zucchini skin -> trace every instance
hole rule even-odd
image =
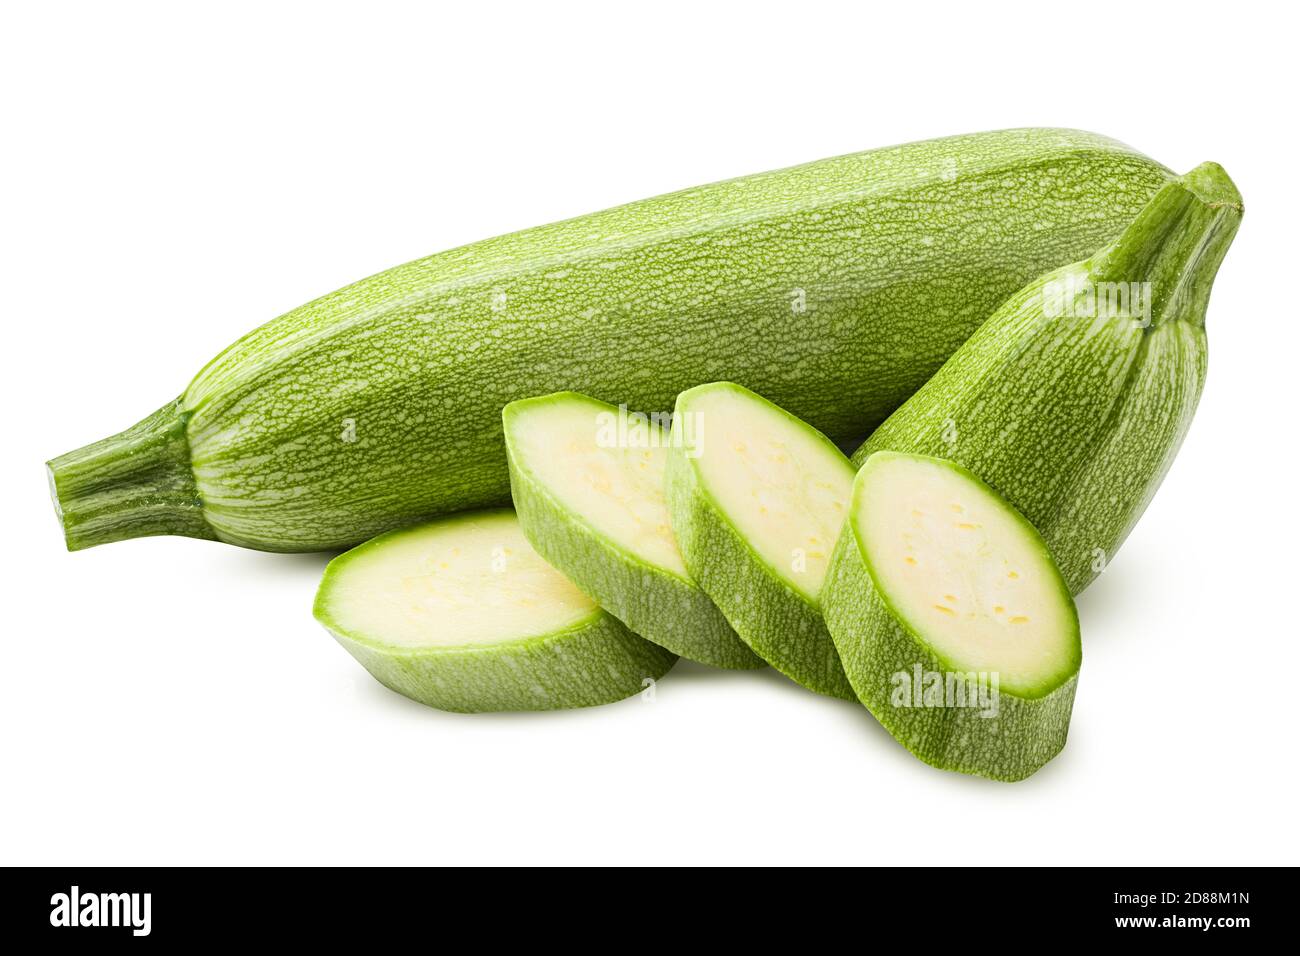
[[[463,713],[540,711],[595,706],[619,701],[635,695],[665,674],[677,660],[676,655],[635,635],[611,615],[598,609],[590,618],[564,631],[498,647],[447,648],[390,650],[345,634],[317,613],[329,633],[381,684],[405,697],[440,710]]]
[[[764,395],[838,442],[861,438],[920,386],[1009,294],[1049,268],[1083,258],[1117,235],[1170,175],[1161,165],[1103,136],[1070,130],[1024,129],[961,136],[869,151],[692,189],[454,249],[370,277],[287,313],[237,341],[198,374],[177,405],[192,461],[167,463],[169,487],[191,473],[210,537],[268,551],[307,551],[347,547],[386,530],[449,512],[509,502],[509,480],[500,421],[501,407],[516,399],[570,389],[643,410],[667,410],[679,392],[703,381],[732,380]],[[67,534],[70,549],[159,531],[157,522],[136,532],[116,516],[111,534]],[[63,514],[77,518],[77,500],[59,495]]]

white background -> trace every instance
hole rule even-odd
[[[0,862],[45,864],[378,863],[1296,863],[1297,569],[1295,229],[1294,28],[1240,4],[988,5],[647,3],[643,9],[475,4],[9,4],[0,23],[0,265],[3,269],[3,653],[0,657]],[[702,182],[935,135],[1025,125],[1074,126],[1112,134],[1181,171],[1212,158],[1232,172],[1248,210],[1210,304],[1211,375],[1194,428],[1160,495],[1103,578],[1080,599],[1085,660],[1068,748],[1034,778],[1011,786],[930,770],[900,747],[860,708],[810,695],[771,673],[721,673],[683,663],[660,684],[657,700],[543,715],[455,716],[420,707],[381,688],[311,619],[310,603],[325,556],[274,556],[196,540],[151,538],[66,554],[47,499],[44,460],[126,426],[178,394],[206,360],[251,327],[346,282],[446,247]]]

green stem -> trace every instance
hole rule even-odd
[[[63,527],[68,550],[73,551],[128,538],[165,534],[216,540],[216,534],[203,517],[202,502],[192,473],[185,416],[179,398],[125,431],[66,454],[47,463],[55,509]]]
[[[1112,246],[1099,252],[1088,264],[1092,282],[1149,283],[1150,328],[1169,321],[1187,321],[1203,326],[1210,293],[1216,273],[1237,231],[1243,212],[1241,195],[1221,165],[1207,162],[1161,188]]]

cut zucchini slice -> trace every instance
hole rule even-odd
[[[653,420],[571,391],[509,403],[502,412],[514,502],[526,537],[542,556],[637,634],[689,659],[725,668],[751,668],[765,665],[737,636],[712,601],[691,579],[672,535],[664,493],[664,472],[670,433]]]
[[[835,550],[823,600],[826,619],[856,694],[877,719],[919,758],[935,766],[1005,780],[1023,779],[1052,758],[1065,744],[1081,657],[1078,617],[1068,589],[1038,532],[1009,504],[971,472],[951,461],[882,451],[868,458],[855,480],[849,519]]]
[[[854,472],[846,456],[820,432],[749,390],[729,382],[696,387],[678,395],[666,475],[670,520],[688,570],[749,647],[788,677],[816,692],[849,699],[855,699],[821,615],[819,597],[832,550],[846,515]]]
[[[528,543],[512,510],[471,512],[380,536],[334,559],[327,568],[315,601],[314,615],[377,680],[396,692],[430,706],[457,712],[543,710],[603,704],[633,695],[667,672],[676,656],[632,633],[541,558]]]

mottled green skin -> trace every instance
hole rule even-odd
[[[420,518],[509,500],[499,412],[511,400],[568,389],[644,410],[667,410],[680,390],[705,381],[734,380],[763,393],[839,442],[863,436],[923,383],[1008,294],[1048,268],[1082,258],[1113,238],[1170,175],[1163,167],[1109,139],[1079,131],[1032,129],[966,135],[855,154],[679,192],[447,251],[363,280],[282,316],[235,343],[199,374],[181,399],[206,519],[222,540],[261,549],[294,551],[343,547]],[[356,441],[344,442],[345,420],[353,421]],[[89,537],[69,544],[86,547],[113,537]]]
[[[349,637],[325,625],[340,644],[384,686],[413,700],[442,710],[465,713],[482,712],[534,711],[592,706],[618,701],[639,693],[671,668],[677,657],[659,646],[638,637],[610,615],[602,612],[572,629],[541,637],[494,647],[441,648],[434,650],[387,649]]]
[[[616,544],[555,498],[527,467],[511,440],[511,411],[537,402],[580,401],[592,404],[594,413],[601,410],[616,412],[617,408],[571,392],[512,403],[503,411],[513,499],[522,530],[536,551],[606,610],[640,636],[691,660],[727,669],[751,669],[766,666],[738,637],[717,607],[694,582],[647,561]]]
[[[458,712],[534,711],[591,706],[613,702],[637,694],[672,668],[677,656],[634,634],[612,616],[597,607],[589,617],[563,630],[498,644],[416,648],[387,645],[372,636],[346,632],[331,619],[328,604],[332,580],[358,553],[381,547],[400,531],[378,537],[334,559],[327,567],[315,600],[314,615],[336,640],[383,685],[411,699],[442,710]]]
[[[1043,534],[1073,593],[1079,593],[1105,568],[1143,512],[1171,464],[1190,425],[1203,386],[1207,356],[1204,322],[1212,281],[1240,222],[1241,195],[1221,168],[1208,163],[1163,189],[1116,242],[1087,261],[1050,273],[1013,295],[927,383],[877,430],[852,457],[859,466],[871,453],[885,449],[951,458],[969,467],[1006,497]],[[1079,282],[1152,282],[1151,324],[1125,315],[1103,318],[1049,314],[1044,286],[1071,278]]]
[[[1077,613],[1063,579],[1060,583],[1061,601],[1070,607],[1073,624],[1072,656],[1055,679],[1021,694],[1000,686],[997,716],[984,717],[976,707],[895,707],[893,674],[912,673],[916,665],[929,672],[968,672],[940,655],[897,614],[887,594],[877,586],[869,557],[863,550],[856,522],[858,497],[868,492],[861,471],[854,485],[854,506],[834,550],[822,596],[823,613],[856,696],[890,733],[920,759],[934,767],[1013,782],[1033,774],[1061,750],[1066,741],[1081,659]],[[1032,526],[1019,515],[1024,534],[1036,540],[1047,563],[1052,563],[1046,546]],[[944,462],[996,499],[996,493],[962,467]]]
[[[819,604],[787,581],[763,556],[756,552],[727,515],[725,505],[717,500],[702,480],[679,432],[683,412],[688,411],[691,394],[699,389],[684,391],[675,408],[673,434],[666,470],[666,490],[673,531],[688,570],[744,642],[762,659],[792,680],[818,693],[850,700],[855,698],[823,618]],[[716,383],[700,388],[737,387],[730,383]],[[821,436],[834,455],[843,454]],[[796,424],[806,429],[808,425],[785,413]]]

